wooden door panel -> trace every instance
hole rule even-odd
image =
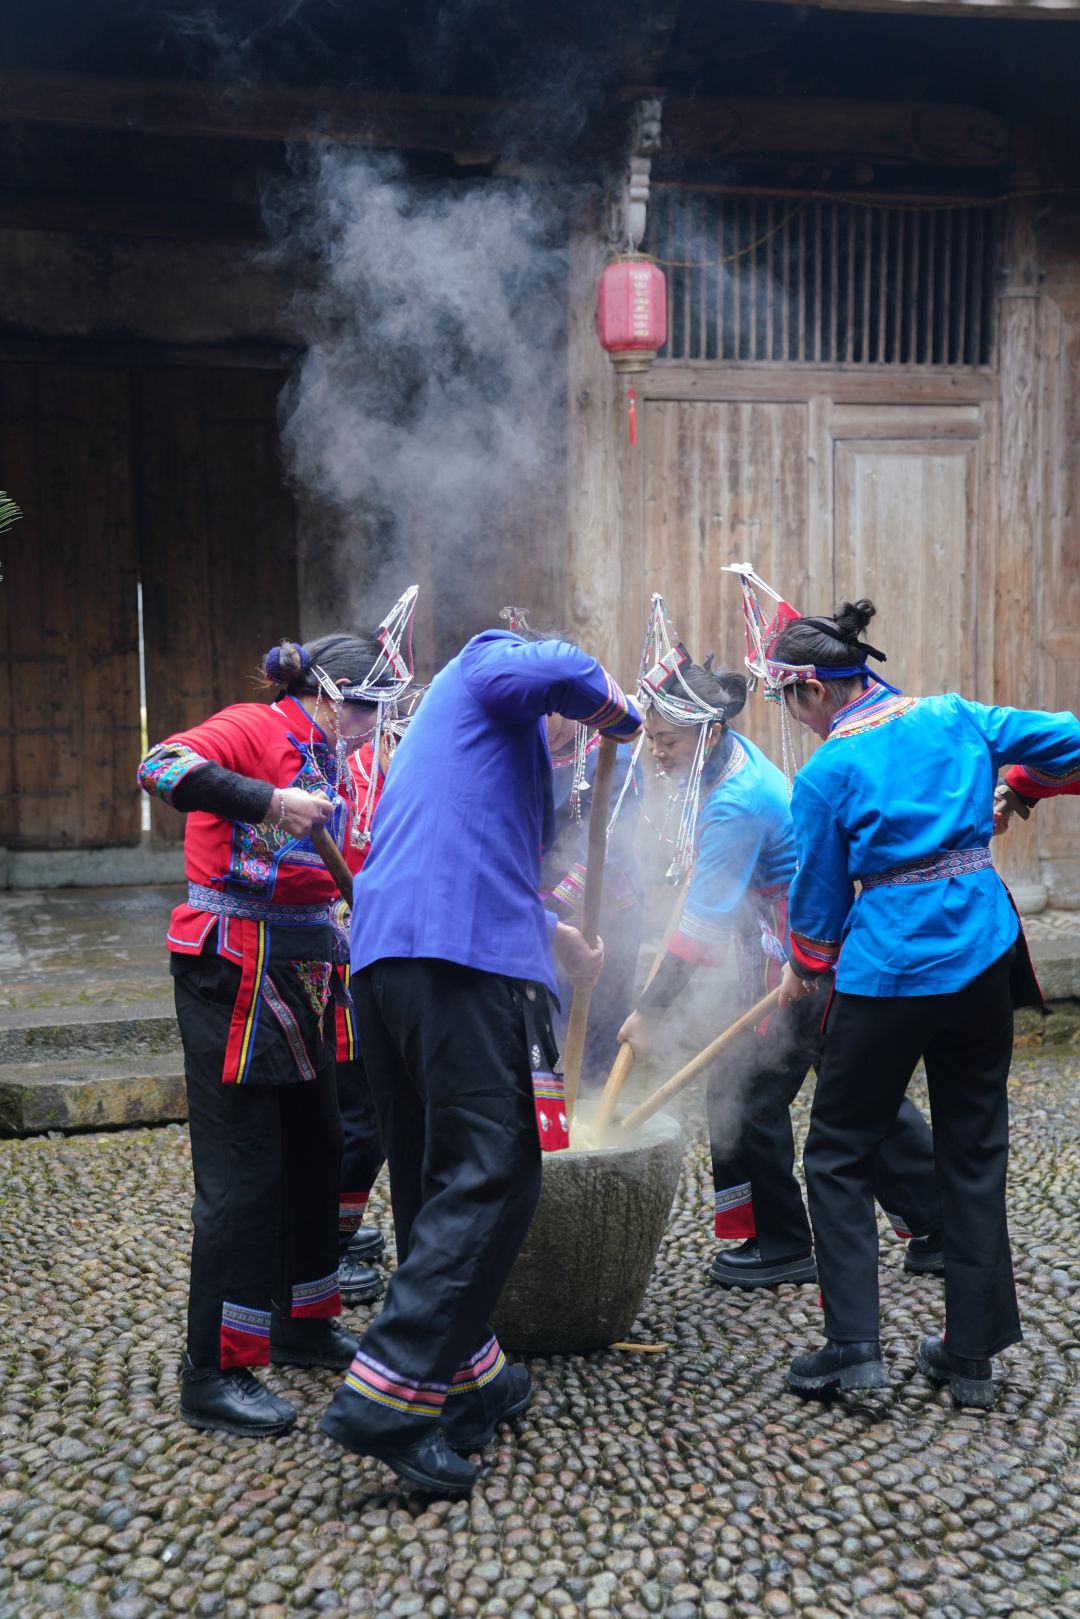
[[[807,406],[803,404],[648,401],[644,404],[637,497],[627,508],[620,645],[634,649],[623,665],[635,667],[652,592],[662,593],[680,635],[698,662],[711,650],[719,663],[744,671],[745,645],[738,580],[720,571],[725,563],[751,559],[760,574],[799,602],[806,587],[809,567],[807,528]],[[776,755],[777,738],[774,719],[759,696],[752,698],[738,726]]]
[[[276,408],[282,377],[274,372],[205,368],[160,368],[139,372],[135,382],[139,527],[144,605],[148,731],[151,742],[198,722],[224,705],[263,698],[251,679],[262,656],[276,641],[299,633],[295,508],[280,463]],[[183,818],[166,806],[154,804],[151,822],[155,839],[172,843],[183,838]]]
[[[980,457],[978,439],[839,440],[834,447],[834,535],[832,592],[835,602],[869,596],[879,609],[867,636],[889,654],[885,676],[913,696],[952,690],[971,696],[976,689],[977,601],[976,566]]]
[[[24,511],[24,520],[0,540],[0,704],[0,843],[16,848],[51,849],[129,845],[140,839],[139,795],[134,777],[139,751],[137,556],[132,503],[129,394],[125,371],[103,367],[6,364],[0,367],[0,477]]]

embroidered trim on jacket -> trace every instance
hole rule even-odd
[[[918,699],[890,693],[881,688],[874,687],[857,699],[841,708],[834,714],[830,723],[830,738],[858,734],[893,720],[910,711],[916,704]]]
[[[862,875],[857,879],[865,889],[932,882],[990,868],[993,863],[989,848],[977,847],[940,851],[935,854],[904,862],[881,872]]]
[[[223,892],[205,885],[188,881],[188,903],[192,910],[234,917],[244,920],[269,921],[284,925],[325,925],[330,919],[328,902],[308,906],[288,905]]]

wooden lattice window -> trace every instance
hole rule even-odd
[[[668,340],[660,359],[903,367],[980,367],[993,360],[993,294],[1000,212],[997,204],[936,204],[878,205],[804,196],[714,195],[659,188],[653,195],[645,248],[663,266],[668,282]]]

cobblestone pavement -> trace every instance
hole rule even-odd
[[[184,1299],[191,1163],[182,1127],[0,1143],[0,1289],[0,1619],[80,1615],[127,1619],[186,1613],[234,1619],[356,1614],[604,1616],[722,1619],[727,1615],[1080,1614],[1080,1495],[1076,1213],[1080,1191],[1076,1056],[1023,1053],[1015,1067],[1012,1222],[1027,1340],[999,1359],[1000,1393],[991,1413],[961,1413],[915,1372],[911,1353],[921,1334],[942,1324],[939,1282],[905,1277],[898,1243],[883,1249],[883,1336],[893,1381],[891,1391],[805,1404],[784,1390],[789,1355],[821,1336],[816,1289],[788,1287],[761,1297],[706,1288],[708,1168],[703,1146],[695,1144],[636,1337],[671,1345],[665,1356],[615,1352],[531,1363],[538,1394],[528,1418],[493,1444],[472,1501],[454,1504],[398,1494],[380,1465],[345,1455],[318,1434],[315,1423],[336,1382],[333,1373],[273,1372],[270,1385],[302,1406],[299,1426],[283,1439],[247,1442],[191,1432],[175,1414]]]

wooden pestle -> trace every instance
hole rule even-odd
[[[586,943],[594,949],[597,942],[607,844],[607,821],[618,743],[614,738],[602,737],[600,744],[590,804],[581,932]],[[592,990],[575,988],[563,1056],[563,1069],[565,1081],[565,1107],[568,1124],[572,1117],[578,1090]]]
[[[633,1130],[643,1123],[710,1065],[719,1054],[741,1034],[752,1028],[778,1005],[780,990],[779,986],[757,1003],[620,1122],[624,1130]]]
[[[593,1128],[599,1131],[609,1128],[613,1120],[618,1098],[634,1061],[634,1050],[628,1042],[623,1042],[601,1093],[593,1120]],[[649,987],[663,962],[681,917],[692,874],[688,872],[679,891],[659,948],[650,969],[643,991]]]
[[[332,839],[324,825],[309,832],[309,839],[335,882],[346,903],[351,907],[353,899],[353,877],[344,858]]]

